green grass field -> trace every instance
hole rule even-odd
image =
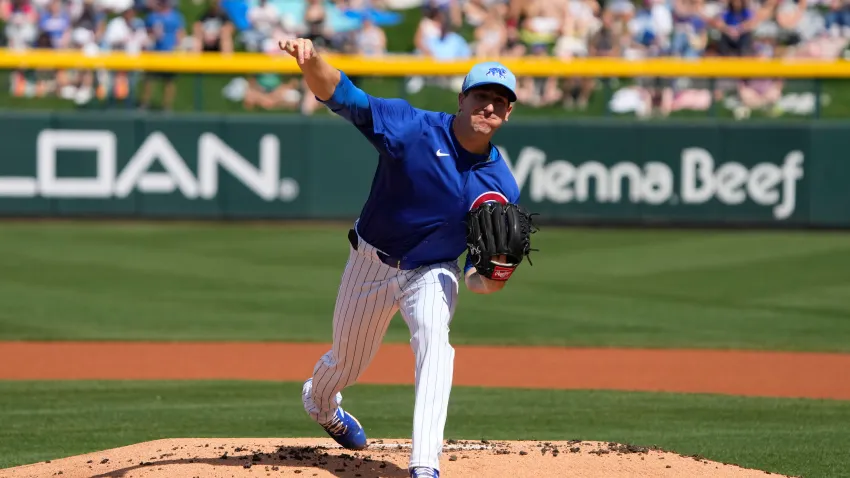
[[[446,439],[607,440],[659,447],[687,455],[700,454],[709,459],[793,475],[816,476],[848,476],[846,455],[839,452],[850,447],[846,424],[850,419],[850,403],[808,400],[744,399],[735,397],[589,391],[529,391],[459,387],[453,390]],[[0,444],[0,467],[76,454],[165,437],[310,436],[323,432],[302,412],[299,384],[219,382],[139,382],[117,383],[84,382],[28,383],[0,383]],[[406,438],[412,418],[411,387],[354,386],[347,391],[345,400],[356,404],[358,416],[371,436]]]
[[[524,264],[504,294],[485,296],[464,293],[451,330],[455,344],[512,344],[740,348],[792,350],[850,351],[850,236],[842,233],[567,229],[547,228],[535,236],[534,266]],[[290,226],[141,224],[137,225],[8,223],[0,226],[0,249],[10,251],[0,265],[0,339],[254,340],[329,341],[334,300],[348,252],[345,226]],[[402,320],[394,321],[387,339],[404,343],[410,336]]]
[[[524,264],[503,293],[485,297],[463,292],[452,329],[453,344],[518,344],[730,348],[849,352],[850,348],[850,234],[834,232],[779,232],[571,229],[545,227],[535,237],[534,267]],[[8,222],[0,224],[0,304],[0,340],[250,340],[329,341],[334,299],[347,254],[346,225],[292,225],[65,222]],[[447,438],[608,440],[648,445],[776,472],[806,476],[850,476],[850,402],[587,391],[484,390],[457,386],[450,405]],[[323,436],[323,432],[303,414],[298,397],[299,383],[202,382],[0,382],[0,468],[166,437]],[[410,432],[412,388],[356,385],[345,395],[373,436],[406,437]],[[403,343],[410,338],[402,320],[394,320],[386,340]]]

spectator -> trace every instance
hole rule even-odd
[[[440,35],[430,39],[425,46],[428,52],[428,56],[436,60],[453,60],[466,59],[472,57],[472,49],[465,39],[457,33],[450,21],[444,20],[441,25]],[[427,79],[427,83],[433,83],[441,87],[459,91],[463,81],[463,76],[455,77],[440,76]],[[417,76],[409,79],[406,88],[409,93],[415,93],[421,90],[426,82],[425,78]]]
[[[387,43],[386,36],[383,30],[374,23],[369,16],[365,16],[360,29],[355,34],[354,42],[356,54],[367,56],[382,56],[386,54],[387,50]]]
[[[632,41],[636,51],[636,56],[644,57],[648,56],[652,57],[667,53],[670,48],[670,38],[673,27],[673,17],[671,11],[663,0],[645,0],[644,6],[638,9],[628,26]]]
[[[492,10],[488,10],[485,0],[466,0],[462,6],[463,16],[466,24],[475,27],[479,27],[485,22]]]
[[[777,8],[776,20],[780,28],[781,38],[786,44],[794,47],[784,55],[797,58],[836,59],[841,56],[848,43],[848,39],[842,32],[846,34],[846,30],[836,29],[836,25],[830,24],[831,29],[827,28],[827,17],[834,12],[828,11],[825,16],[818,10],[817,0],[799,0],[798,4],[793,0],[784,0]]]
[[[456,29],[461,27],[463,23],[463,10],[461,6],[461,0],[426,0],[422,3],[425,9],[435,9],[439,11],[444,19],[446,20]]]
[[[427,45],[434,39],[441,35],[444,16],[437,8],[428,8],[420,19],[414,38],[414,44],[415,52],[424,55],[429,56],[431,53]]]
[[[61,0],[52,0],[49,4],[47,10],[41,14],[38,25],[40,33],[37,42],[41,46],[53,49],[65,49],[70,46],[71,30],[71,18]],[[44,72],[47,75],[55,74],[56,88],[62,98],[67,99],[73,99],[76,94],[76,90],[70,83],[68,72],[61,70]]]
[[[746,113],[740,116],[749,116],[749,110],[758,109],[769,109],[777,103],[782,95],[782,80],[776,79],[746,79],[739,82],[738,89],[738,93]]]
[[[520,37],[530,52],[531,56],[540,57],[550,57],[549,49],[556,41],[562,28],[563,14],[561,6],[551,0],[532,0],[525,4],[522,10],[522,20],[518,22]],[[549,105],[561,99],[557,77],[523,77],[518,79],[518,99],[531,106],[537,107]]]
[[[38,69],[36,70],[16,70],[11,73],[10,78],[10,91],[13,97],[42,97],[51,92],[57,90],[56,72],[51,69]],[[52,49],[49,37],[43,33],[38,35],[33,43],[26,46],[38,49]]]
[[[122,51],[131,54],[136,54],[147,48],[150,44],[150,38],[149,38],[144,20],[137,16],[135,9],[131,8],[127,8],[111,20],[106,26],[104,34],[101,43],[101,49],[105,51]]]
[[[693,58],[702,56],[708,41],[708,33],[707,24],[702,15],[702,0],[676,0],[673,12],[673,29],[671,43],[671,55],[680,57]]]
[[[750,110],[765,110],[772,114],[776,114],[780,111],[774,108],[782,97],[783,80],[775,78],[752,78],[739,81],[738,86],[738,96],[743,104],[735,110],[735,116],[739,118],[750,116]],[[755,51],[758,57],[766,58],[772,56],[772,46],[764,43],[755,45]]]
[[[639,119],[654,116],[668,117],[672,112],[685,110],[698,111],[705,111],[710,108],[711,96],[708,90],[700,88],[693,88],[686,84],[669,83],[652,80],[640,85],[635,85],[622,88],[613,95],[609,103],[609,107],[612,112],[619,113],[634,112]]]
[[[97,45],[105,30],[106,16],[103,12],[95,7],[94,0],[84,0],[79,6],[78,12],[72,25],[71,40],[71,47],[82,49],[85,54],[96,54],[99,49]],[[78,71],[79,76],[75,98],[75,102],[79,105],[88,103],[94,97],[94,70],[89,70]]]
[[[522,21],[525,17],[525,13],[529,5],[529,3],[537,0],[509,0],[506,18],[506,23],[508,27],[514,26],[515,27],[519,27]]]
[[[272,73],[251,76],[248,81],[248,87],[243,102],[245,109],[252,110],[257,106],[267,110],[275,110],[280,109],[293,110],[297,108],[302,95],[299,91],[299,80],[294,78],[284,83],[279,75]]]
[[[809,8],[809,0],[783,0],[775,6],[775,22],[779,44],[786,47],[796,45],[802,42],[807,42],[819,36],[825,29],[825,19],[813,8]]]
[[[589,50],[590,56],[597,57],[621,57],[621,46],[618,35],[614,28],[614,16],[603,14],[601,27],[591,36],[589,43]]]
[[[833,36],[842,37],[850,37],[850,0],[829,0],[829,11],[825,16],[826,28]]]
[[[147,49],[151,42],[143,19],[137,17],[135,9],[131,7],[124,10],[107,24],[101,43],[101,50],[106,51],[120,51],[129,54],[137,54],[143,50]],[[131,97],[131,92],[141,72],[112,71],[103,76],[104,80],[102,83],[105,89],[111,90],[112,95],[102,95],[111,96],[118,99],[126,99]]]
[[[479,58],[494,58],[499,57],[505,48],[507,41],[507,29],[502,15],[498,9],[493,9],[486,13],[486,19],[476,28],[474,33],[475,43],[475,56]]]
[[[97,45],[102,37],[106,26],[106,14],[95,6],[94,0],[84,0],[80,5],[79,13],[73,17],[71,41],[74,47],[81,48],[87,48],[87,51],[93,52],[97,50]]]
[[[38,36],[38,13],[29,0],[1,0],[0,5],[0,19],[5,25],[5,35],[8,48],[16,50],[25,50],[32,46]],[[29,89],[25,71],[17,70],[11,73],[11,87],[13,96],[25,96]],[[38,82],[43,86],[45,82]],[[39,88],[39,92],[44,90]]]
[[[153,50],[159,52],[174,52],[181,46],[186,35],[185,28],[185,20],[182,14],[171,6],[168,0],[157,0],[156,10],[147,17],[146,24],[153,42]],[[148,72],[145,79],[141,107],[145,109],[149,108],[152,90],[152,80],[156,78],[164,82],[162,106],[166,110],[172,110],[176,91],[176,74],[172,72]]]
[[[523,41],[529,48],[533,49],[538,46],[546,48],[554,44],[562,27],[562,15],[557,4],[552,0],[534,0],[528,4],[524,12],[524,19],[520,25],[520,34]]]
[[[326,20],[327,18],[326,12],[323,4],[323,0],[307,0],[307,5],[304,16],[304,22],[307,31],[305,37],[311,40],[313,44],[319,47],[329,47],[332,32]]]
[[[140,14],[147,15],[155,11],[159,10],[159,6],[160,0],[132,0],[138,13]],[[180,9],[180,0],[166,0],[171,7],[175,9]]]
[[[690,81],[675,82],[664,88],[660,111],[661,115],[665,117],[676,111],[690,110],[693,111],[707,111],[711,106],[711,94],[708,88],[697,85],[689,85]]]
[[[593,30],[599,27],[600,23],[596,16],[600,9],[598,3],[594,0],[572,0],[567,4],[564,13],[560,35],[555,44],[554,55],[563,60],[568,61],[576,57],[580,58],[589,56],[589,43]],[[586,106],[595,84],[595,79],[584,77],[572,77],[563,79],[562,84],[563,91],[562,98],[564,107],[572,110],[578,98],[582,108]]]
[[[474,27],[479,27],[485,23],[491,15],[495,14],[499,19],[504,18],[508,11],[507,1],[499,0],[468,0],[463,3],[462,9],[464,14],[464,18],[467,24]]]
[[[258,0],[257,4],[249,9],[247,14],[247,18],[251,28],[243,32],[242,38],[247,50],[256,52],[265,50],[264,43],[269,39],[275,36],[277,30],[281,24],[281,18],[275,6],[266,0]]]
[[[506,22],[505,33],[506,39],[502,53],[504,56],[513,57],[520,57],[524,56],[527,50],[526,45],[521,41],[519,30],[515,22],[508,21]]]
[[[5,25],[5,34],[9,48],[18,50],[25,49],[33,45],[38,35],[38,24],[39,20],[37,11],[29,0],[3,0],[0,4],[0,17]]]
[[[444,21],[441,26],[441,34],[437,37],[432,37],[427,44],[427,48],[432,58],[439,60],[448,60],[465,59],[472,56],[471,47],[463,37],[455,31],[455,27],[449,21]]]
[[[43,13],[39,21],[39,30],[48,36],[53,49],[67,49],[70,43],[71,27],[71,19],[61,0],[51,0],[47,11]]]
[[[588,52],[590,57],[621,57],[622,51],[620,36],[615,30],[615,21],[616,15],[608,13],[602,13],[601,25],[591,36],[588,42]],[[588,106],[590,97],[596,85],[596,78],[586,77],[579,80],[568,82],[569,90],[564,96],[564,104],[567,108],[571,108],[576,104],[580,110],[585,110]]]
[[[564,60],[569,60],[575,57],[586,57],[588,53],[588,42],[592,31],[599,26],[599,20],[595,17],[599,10],[599,4],[594,0],[570,0],[564,10],[559,36],[555,44],[554,55]]]
[[[612,29],[617,32],[624,30],[625,26],[634,17],[636,9],[631,0],[604,0],[604,10],[603,15],[609,15],[612,21],[611,24]]]
[[[748,56],[752,55],[753,37],[753,31],[757,25],[759,18],[747,4],[747,0],[729,0],[728,6],[719,16],[714,19],[714,26],[722,34],[718,43],[718,49],[721,56]]]
[[[558,78],[553,76],[551,77],[523,77],[518,79],[517,92],[517,96],[518,100],[529,106],[536,107],[548,106],[558,101],[562,98],[562,92],[558,88]],[[549,57],[549,52],[545,45],[535,45],[531,47],[531,56],[536,57]]]
[[[229,54],[233,52],[233,36],[234,26],[225,12],[221,9],[219,0],[210,0],[205,10],[198,20],[194,24],[193,28],[194,46],[196,51],[203,52],[218,52]]]

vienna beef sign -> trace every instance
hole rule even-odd
[[[0,177],[0,197],[30,198],[35,197],[70,199],[75,198],[103,199],[114,198],[125,198],[135,191],[146,194],[167,194],[178,192],[188,199],[212,200],[218,195],[220,169],[225,170],[261,199],[268,201],[282,200],[293,201],[299,195],[299,184],[292,178],[280,178],[280,146],[278,137],[269,133],[259,140],[259,165],[255,166],[211,132],[199,135],[197,147],[197,174],[190,169],[164,133],[158,132],[151,133],[122,168],[118,169],[117,146],[118,138],[114,132],[107,130],[42,130],[37,138],[36,153],[36,173],[34,177]],[[59,151],[87,151],[94,154],[96,173],[91,177],[60,177],[57,173]],[[164,171],[150,171],[157,162]]]
[[[797,207],[799,182],[803,177],[804,153],[799,150],[790,150],[775,162],[760,162],[750,167],[734,161],[719,163],[706,149],[698,147],[683,148],[678,162],[674,161],[650,161],[640,164],[630,161],[619,161],[609,166],[597,161],[576,163],[558,159],[550,161],[544,151],[527,145],[512,161],[505,148],[500,148],[522,190],[526,190],[532,202],[617,204],[623,202],[652,205],[700,206],[714,200],[723,205],[734,207],[748,202],[770,209],[774,219],[783,220],[792,216]]]

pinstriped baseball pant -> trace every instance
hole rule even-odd
[[[438,470],[453,374],[454,350],[449,343],[449,326],[454,313],[458,292],[459,266],[453,262],[442,263],[411,270],[401,270],[390,267],[379,260],[374,247],[358,237],[358,249],[350,248],[350,255],[343,274],[337,297],[333,321],[333,346],[317,363],[313,371],[312,404],[306,409],[319,424],[329,421],[337,409],[336,394],[357,381],[377,353],[391,319],[399,310],[411,333],[411,345],[415,358],[415,399],[411,457],[409,466],[428,466]]]

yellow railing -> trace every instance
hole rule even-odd
[[[655,59],[638,61],[600,58],[580,59],[565,62],[552,58],[529,58],[513,59],[503,58],[502,62],[518,76],[527,76],[658,77],[684,76],[693,77],[738,77],[829,78],[850,78],[850,61],[723,59],[686,60],[682,59]],[[0,49],[0,69],[90,69],[167,71],[181,73],[216,73],[235,74],[275,72],[280,73],[298,73],[299,69],[294,59],[286,55],[273,56],[249,53],[226,55],[215,53],[145,53],[138,55],[114,53],[88,56],[76,51],[59,51],[43,50],[22,52]],[[409,55],[394,55],[382,58],[335,55],[326,55],[329,63],[351,75],[397,76],[424,75],[464,75],[477,60],[461,61],[437,61]]]

